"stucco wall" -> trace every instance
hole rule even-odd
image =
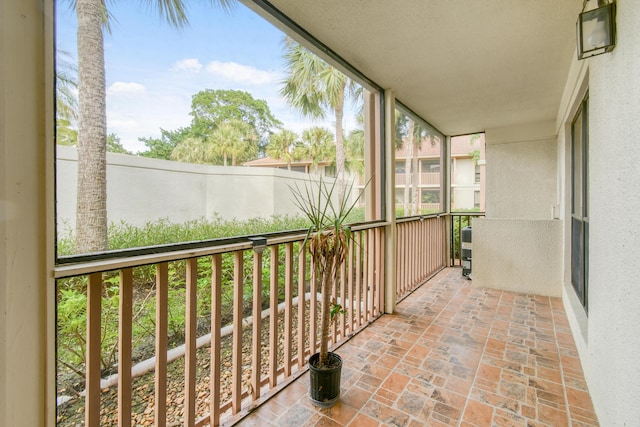
[[[52,158],[48,157],[51,151],[46,142],[52,140],[48,130],[53,129],[52,72],[45,77],[46,46],[54,46],[44,33],[52,34],[52,3],[34,0],[0,1],[0,166],[0,426],[35,426],[54,425],[54,415],[50,403],[55,400],[53,383],[55,379],[53,342],[46,337],[51,337],[55,325],[52,308],[55,298],[51,269],[52,253],[48,222],[52,217],[45,215],[53,208],[46,202],[46,190],[52,180]]]
[[[570,318],[591,394],[601,426],[640,426],[640,358],[640,332],[640,285],[637,275],[638,250],[640,239],[640,153],[638,146],[640,127],[640,35],[636,27],[640,19],[640,7],[635,0],[617,0],[617,24],[618,44],[613,52],[586,60],[581,65],[588,68],[587,76],[589,95],[589,165],[590,169],[589,184],[590,192],[589,209],[589,309],[587,318],[581,307],[571,304],[572,289],[566,286],[565,307]],[[567,92],[581,83],[571,79],[567,85]],[[586,331],[582,332],[579,325],[586,318]],[[582,99],[573,99],[573,105]]]
[[[562,293],[562,285],[561,274],[562,266],[561,243],[562,223],[557,220],[495,219],[477,218],[472,221],[472,277],[474,286],[483,287],[548,296],[560,297]]]
[[[117,154],[107,153],[108,221],[117,223],[123,221],[139,227],[150,221],[167,218],[174,223],[203,218],[210,219],[215,217],[243,219],[259,217],[268,218],[274,215],[296,215],[300,213],[293,203],[290,186],[302,186],[314,175],[269,168],[230,167],[198,165]],[[74,228],[77,190],[77,151],[75,147],[57,146],[57,214],[59,230],[63,233]]]
[[[554,207],[557,203],[557,141],[553,121],[506,128],[486,130],[486,218],[473,221],[473,286],[485,287],[559,297],[562,292],[562,255],[561,251],[562,227],[559,221],[554,220]]]
[[[551,210],[556,201],[556,134],[554,121],[506,128],[486,130],[486,217],[499,218],[552,219]]]

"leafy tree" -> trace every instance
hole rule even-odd
[[[431,138],[426,129],[416,122],[406,114],[396,114],[396,143],[399,141],[406,145],[405,176],[405,185],[403,205],[405,215],[409,214],[409,203],[411,198],[411,214],[415,215],[419,213],[420,196],[419,194],[418,157],[424,139],[428,137]]]
[[[132,155],[133,153],[125,148],[121,143],[120,137],[119,137],[114,133],[112,133],[107,136],[106,147],[108,152],[123,154],[127,154]]]
[[[258,152],[257,136],[252,126],[247,123],[237,119],[232,119],[221,123],[211,132],[208,139],[212,153],[222,157],[224,166],[228,166],[228,157],[231,157],[231,165],[233,166],[256,157]]]
[[[296,150],[298,142],[298,136],[295,132],[284,129],[277,133],[271,135],[269,142],[266,147],[266,154],[272,158],[284,161],[287,163],[288,170],[291,170],[291,163],[299,158],[299,154]]]
[[[195,94],[192,98],[192,109],[190,113],[192,117],[192,129],[193,135],[206,139],[220,124],[234,120],[241,121],[249,125],[258,137],[259,147],[264,148],[268,142],[272,129],[281,127],[282,123],[274,117],[266,101],[254,99],[249,92],[238,90],[218,90],[206,89]]]
[[[356,173],[360,176],[364,176],[365,171],[364,154],[364,130],[360,129],[356,129],[351,131],[345,141],[346,167],[347,169]]]
[[[169,131],[161,128],[161,138],[137,138],[147,146],[147,150],[138,153],[139,156],[170,160],[173,150],[184,140],[192,136],[192,131],[190,127],[188,128],[180,128],[173,131]]]
[[[56,144],[60,145],[71,146],[77,146],[77,129],[75,129],[71,126],[71,122],[69,120],[61,118],[56,118]]]
[[[311,127],[311,128],[304,130],[301,138],[303,145],[299,147],[300,156],[311,160],[311,165],[313,169],[317,171],[318,164],[322,161],[334,162],[336,153],[333,135],[329,129],[322,127]]]
[[[83,253],[106,250],[108,246],[107,229],[106,158],[107,133],[106,126],[106,98],[103,30],[110,28],[108,20],[110,16],[105,0],[71,0],[70,5],[75,6],[78,24],[77,36],[78,54],[78,97],[79,101],[78,120],[78,175],[76,231],[76,248],[78,252]],[[187,3],[183,0],[147,0],[147,5],[156,7],[161,17],[174,27],[182,27],[188,23],[186,11]],[[211,0],[211,2],[227,8],[233,0]]]
[[[77,68],[72,65],[70,55],[67,51],[61,50],[57,50],[56,85],[56,121],[62,120],[67,122],[66,125],[68,126],[78,118],[78,102],[76,94],[78,85],[76,76],[78,71]]]
[[[338,196],[341,197],[344,191],[345,154],[343,143],[343,125],[345,100],[348,96],[357,97],[362,90],[355,82],[342,73],[290,38],[286,38],[284,55],[286,74],[280,93],[290,105],[298,109],[306,116],[318,118],[325,118],[327,111],[333,112],[335,120],[335,135],[336,169],[338,185]]]

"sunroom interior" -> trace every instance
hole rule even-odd
[[[60,262],[56,252],[54,121],[53,1],[9,0],[0,6],[1,79],[0,268],[0,425],[57,425],[56,281],[79,276],[87,278],[87,353],[81,422],[85,425],[124,422],[136,409],[131,375],[120,375],[106,391],[100,368],[100,294],[107,272],[120,289],[130,289],[136,269],[151,264],[159,290],[169,281],[168,264],[183,261],[187,313],[196,306],[195,272],[202,261],[211,264],[211,301],[215,306],[224,256],[229,258],[235,284],[241,283],[245,254],[251,259],[250,283],[267,270],[267,286],[286,276],[284,300],[272,299],[265,313],[256,303],[250,308],[251,324],[243,316],[243,304],[232,306],[235,321],[225,332],[218,316],[210,315],[209,351],[201,356],[196,315],[188,313],[183,352],[178,358],[183,370],[179,417],[167,416],[168,342],[155,340],[154,381],[148,392],[157,400],[148,417],[157,425],[166,425],[168,419],[189,425],[296,423],[277,412],[307,407],[305,425],[421,425],[635,425],[640,423],[640,365],[637,361],[640,293],[633,272],[638,235],[638,152],[633,143],[639,131],[640,55],[640,7],[631,0],[616,0],[617,45],[612,52],[582,60],[576,58],[576,21],[581,11],[601,1],[549,0],[514,4],[512,0],[372,2],[257,0],[241,2],[336,68],[358,80],[365,89],[367,188],[366,220],[352,228],[354,245],[344,272],[354,279],[333,292],[350,302],[352,311],[334,326],[332,340],[358,359],[377,350],[364,340],[386,340],[403,316],[411,319],[406,338],[418,341],[414,350],[384,347],[394,357],[421,368],[421,354],[440,325],[413,317],[423,302],[459,321],[464,310],[480,310],[467,326],[494,324],[484,309],[498,292],[502,311],[527,306],[526,315],[560,316],[553,325],[555,352],[571,351],[576,364],[588,395],[576,391],[570,375],[556,377],[562,400],[543,407],[566,408],[557,419],[526,403],[511,409],[494,405],[488,418],[478,409],[484,401],[469,388],[457,416],[445,417],[448,407],[415,407],[377,387],[376,411],[363,401],[353,410],[354,398],[334,409],[316,409],[286,395],[305,393],[305,359],[317,344],[308,331],[316,328],[315,311],[302,304],[305,259],[299,252],[305,233],[270,235],[264,248],[250,240],[99,257]],[[445,189],[439,213],[396,218],[394,125],[396,107],[443,136],[442,183],[449,181],[447,145],[454,136],[483,133],[486,146],[484,215],[467,215],[473,230],[473,280],[462,277],[461,268],[451,268],[456,220]],[[121,308],[118,372],[131,372],[131,320],[131,304]],[[437,295],[427,294],[429,287],[445,295],[454,287],[471,298],[442,308]],[[166,335],[166,295],[158,291],[156,335]],[[200,397],[196,372],[199,358],[208,358],[207,394]],[[380,406],[397,409],[403,405],[407,418],[384,418]],[[292,332],[291,321],[308,315],[310,325]],[[247,360],[242,356],[246,330],[254,341]],[[229,386],[219,387],[225,370],[212,368],[229,364]],[[535,372],[518,372],[531,390]],[[104,408],[105,394],[115,394],[116,407]],[[226,356],[220,344],[226,335],[231,351]],[[242,300],[243,286],[234,288],[234,301]],[[269,362],[264,373],[256,374],[261,359]],[[266,342],[257,341],[262,327],[268,330]],[[379,382],[398,378],[392,369]],[[120,294],[120,301],[132,300],[130,290]],[[477,382],[479,367],[467,375]],[[375,358],[386,370],[389,359]],[[310,291],[308,307],[317,302]]]

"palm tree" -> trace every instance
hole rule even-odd
[[[106,169],[106,97],[103,31],[108,28],[109,14],[105,0],[71,0],[76,9],[78,25],[77,35],[78,51],[78,93],[79,103],[78,126],[78,180],[76,230],[76,252],[83,253],[107,250],[107,218]],[[187,3],[183,0],[145,0],[145,4],[155,6],[161,17],[174,27],[182,27],[188,23],[186,12]],[[213,4],[218,4],[226,8],[230,6],[233,0],[210,0]]]
[[[219,124],[211,133],[208,138],[209,148],[213,154],[222,157],[224,166],[228,166],[228,157],[231,157],[231,165],[235,166],[239,160],[244,161],[256,156],[258,151],[257,141],[258,137],[251,126],[237,119],[233,119]]]
[[[364,129],[354,129],[349,134],[345,141],[346,166],[347,170],[357,173],[361,177],[363,177],[365,173],[365,168],[364,159],[365,155],[364,148]]]
[[[343,141],[343,125],[345,97],[357,93],[357,84],[345,75],[290,38],[286,38],[284,57],[285,61],[286,77],[280,92],[288,103],[301,111],[303,115],[316,118],[325,118],[327,109],[334,113],[335,125],[336,176],[338,183],[338,196],[341,197],[344,191],[345,155]]]
[[[315,126],[303,131],[302,138],[303,145],[300,147],[301,154],[300,156],[310,160],[312,169],[313,171],[317,171],[317,167],[321,161],[326,161],[330,162],[334,161],[336,152],[332,132],[327,128]]]
[[[298,140],[298,135],[294,132],[284,129],[277,134],[272,134],[266,148],[266,152],[268,156],[277,160],[281,160],[287,163],[288,170],[291,170],[291,163],[297,158],[296,147]]]
[[[216,158],[212,158],[205,142],[201,138],[195,137],[188,137],[178,144],[172,151],[170,156],[171,160],[199,164],[213,164]]]

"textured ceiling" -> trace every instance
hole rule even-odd
[[[583,0],[270,0],[274,6],[378,85],[394,91],[397,99],[447,135],[454,135],[482,131],[486,129],[555,118],[575,47],[575,24]]]

